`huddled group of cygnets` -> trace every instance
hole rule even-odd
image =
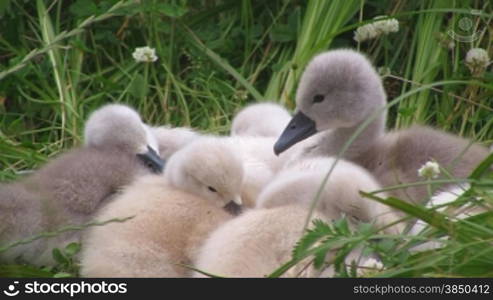
[[[490,153],[487,148],[457,136],[422,126],[389,132],[385,131],[387,101],[380,77],[365,56],[352,50],[342,49],[319,54],[308,64],[300,80],[296,96],[296,112],[293,117],[284,107],[272,102],[257,103],[246,107],[233,118],[230,136],[205,135],[188,128],[154,127],[146,125],[134,109],[120,104],[109,104],[93,112],[85,124],[84,145],[56,158],[34,173],[15,182],[0,185],[0,247],[25,240],[44,232],[54,232],[65,226],[102,222],[102,226],[87,226],[80,230],[63,230],[54,237],[35,239],[28,243],[19,243],[7,251],[0,252],[0,262],[22,261],[37,265],[52,264],[52,249],[73,242],[81,242],[80,271],[84,277],[200,277],[206,274],[229,277],[264,277],[290,260],[293,248],[314,219],[330,222],[346,216],[352,226],[360,222],[372,223],[376,229],[388,234],[401,234],[410,228],[402,214],[379,202],[363,197],[361,192],[377,192],[379,197],[393,196],[417,205],[425,205],[430,198],[428,185],[409,184],[422,181],[416,171],[428,161],[434,161],[453,178],[465,178]],[[319,277],[334,274],[330,267],[318,269],[304,264],[288,270],[283,276]],[[450,184],[440,186],[435,195],[459,188]],[[353,136],[360,127],[360,135]]]

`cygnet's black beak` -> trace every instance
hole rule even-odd
[[[224,209],[229,213],[236,216],[237,215],[238,215],[242,212],[242,208],[240,204],[239,206],[235,201],[230,201],[225,207],[224,205]]]
[[[165,165],[165,161],[161,159],[159,155],[156,152],[156,151],[149,146],[147,146],[148,151],[145,153],[141,153],[137,154],[137,157],[143,162],[145,166],[149,168],[152,172],[157,174],[162,173]]]
[[[294,116],[289,123],[277,141],[274,146],[274,152],[277,156],[297,143],[317,133],[316,126],[315,122],[300,111],[296,114]]]

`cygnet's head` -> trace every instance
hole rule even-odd
[[[390,209],[386,206],[362,197],[359,191],[372,192],[380,189],[379,185],[371,174],[356,164],[343,160],[339,160],[321,191],[318,202],[317,209],[331,219],[339,218],[343,215],[368,222],[373,220],[380,225],[385,225],[395,220],[393,215],[389,214]],[[326,175],[335,162],[335,158],[327,157],[314,157],[300,160],[289,165],[278,173],[274,180],[262,191],[257,202],[257,207],[268,208],[292,204],[303,205],[311,205],[315,199]]]
[[[224,207],[233,214],[238,214],[242,202],[240,194],[244,175],[243,165],[240,157],[236,155],[226,139],[215,137],[203,137],[189,144],[172,155],[167,163],[164,175],[170,184],[205,199],[210,201],[219,207]]]
[[[255,103],[244,108],[238,113],[237,113],[232,122],[231,131],[231,136],[253,136],[278,137],[289,122],[291,118],[291,116],[287,110],[281,105],[271,102],[265,102],[261,103]]]
[[[86,123],[84,135],[85,139],[85,145],[89,147],[104,148],[117,148],[123,151],[137,155],[140,160],[149,168],[154,172],[159,173],[163,171],[164,163],[158,154],[157,143],[148,126],[143,123],[138,113],[130,107],[119,104],[110,104],[102,107],[92,113]]]
[[[386,97],[381,80],[371,63],[365,56],[355,51],[347,49],[341,49],[322,53],[313,58],[306,68],[301,78],[297,91],[296,99],[297,105],[297,112],[285,129],[274,148],[276,154],[283,152],[298,142],[318,132],[331,129],[355,127],[365,120],[373,113],[385,105]]]

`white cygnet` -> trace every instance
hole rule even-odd
[[[418,175],[417,170],[428,161],[434,160],[451,175],[456,178],[466,178],[470,173],[489,153],[488,148],[472,144],[468,140],[445,132],[422,126],[414,126],[408,129],[385,133],[386,112],[378,113],[387,103],[381,79],[367,58],[358,52],[347,49],[330,51],[317,55],[307,66],[301,78],[296,96],[297,112],[276,143],[274,150],[278,154],[283,152],[295,144],[319,132],[321,136],[316,146],[305,151],[305,156],[337,156],[358,127],[374,114],[379,114],[354,141],[344,155],[345,159],[355,162],[370,171],[384,187],[424,181]],[[428,199],[427,185],[414,185],[388,191],[390,195],[414,203],[425,203]]]
[[[187,277],[191,271],[183,265],[189,265],[196,256],[199,248],[212,230],[221,224],[231,219],[239,210],[241,186],[243,175],[243,167],[240,159],[231,149],[224,138],[203,138],[191,143],[171,156],[167,164],[164,176],[155,175],[142,178],[123,190],[122,194],[102,210],[98,217],[100,221],[131,216],[135,217],[123,223],[111,223],[104,226],[91,228],[84,239],[81,263],[81,274],[86,277]]]
[[[140,116],[131,107],[113,104],[104,106],[91,114],[85,126],[85,145],[57,157],[32,174],[15,182],[0,185],[0,218],[3,222],[0,226],[0,243],[4,246],[47,232],[53,232],[69,225],[80,225],[90,222],[96,212],[111,199],[118,190],[131,182],[138,176],[162,171],[163,163],[156,150],[150,147],[150,143]],[[81,230],[65,232],[54,237],[38,239],[32,242],[14,247],[0,254],[0,259],[5,262],[24,261],[37,265],[53,264],[52,249],[56,247],[62,248],[71,242],[80,242]]]
[[[376,201],[362,197],[361,192],[372,192],[382,189],[374,177],[367,171],[356,164],[343,160],[339,160],[319,194],[317,209],[332,219],[336,219],[343,215],[347,216],[351,219],[363,222],[373,222],[379,228],[398,222],[399,218],[389,207]],[[257,201],[257,207],[267,208],[292,204],[302,204],[309,207],[315,199],[325,177],[335,162],[335,158],[327,157],[315,157],[304,159],[288,164],[262,192]],[[399,223],[385,230],[389,233],[399,234],[403,228]],[[381,192],[376,195],[385,199],[386,194]]]
[[[303,228],[309,215],[310,204],[315,197],[325,175],[334,160],[330,158],[314,158],[294,164],[282,170],[260,195],[255,209],[251,210],[220,226],[207,240],[201,250],[195,263],[196,268],[209,274],[230,277],[260,277],[267,276],[283,264],[290,260],[292,250],[303,234]],[[359,190],[370,192],[379,189],[379,185],[366,171],[352,163],[341,161],[335,168],[321,194],[319,203],[316,207],[311,218],[330,222],[346,215],[352,219],[375,223],[378,227],[383,227],[399,220],[386,206],[359,196]],[[289,277],[313,277],[320,276],[321,270],[317,270],[306,261],[289,270],[284,276]],[[384,230],[401,232],[393,226]],[[196,272],[193,276],[202,277],[202,273]]]
[[[195,260],[194,267],[209,274],[225,277],[266,277],[282,265],[290,260],[293,248],[302,236],[305,221],[308,216],[308,210],[306,206],[292,205],[287,205],[268,209],[262,208],[250,210],[222,225],[210,235]],[[304,268],[308,261],[290,269],[282,277],[315,277],[319,275],[319,271],[312,267]],[[322,214],[315,212],[311,219],[324,219]],[[194,277],[208,277],[200,273],[194,271]]]
[[[289,122],[291,118],[290,113],[282,106],[273,102],[263,102],[261,103],[257,103],[247,106],[237,113],[232,122],[231,129],[231,136],[251,136],[278,137]]]
[[[458,206],[451,204],[465,193],[471,186],[467,183],[463,183],[448,188],[444,191],[439,192],[431,198],[426,207],[430,209],[434,209],[438,212],[445,214],[452,220],[460,220],[468,218],[490,210],[492,209],[488,204],[484,202],[480,205],[477,199],[471,199],[471,202]],[[411,248],[411,252],[416,252],[430,250],[440,248],[447,243],[447,237],[443,237],[441,238],[427,241]],[[418,236],[423,232],[431,227],[427,223],[421,220],[417,220],[408,233],[408,235]]]

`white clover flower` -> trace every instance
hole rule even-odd
[[[377,21],[373,23],[374,28],[381,34],[388,34],[392,32],[398,32],[399,28],[399,24],[398,20],[394,18],[389,18],[391,19],[380,20],[382,21]],[[377,20],[388,17],[386,16],[378,16],[373,19]]]
[[[359,276],[364,276],[369,275],[372,273],[380,271],[384,269],[384,266],[381,261],[374,258],[370,258],[365,261],[359,267],[358,265],[357,274]]]
[[[427,161],[418,171],[418,175],[427,179],[436,178],[437,178],[440,173],[440,169],[438,163],[431,161]]]
[[[490,63],[490,59],[486,50],[481,48],[472,48],[467,52],[465,62],[468,67],[473,75],[481,75],[486,69],[486,68]]]
[[[386,16],[378,16],[374,18],[375,22],[358,27],[354,34],[354,41],[361,42],[369,39],[373,39],[381,35],[385,35],[393,32],[397,32],[399,29],[399,24],[398,20],[394,18],[383,20],[377,21],[380,19],[388,17]]]
[[[354,33],[354,40],[358,42],[362,42],[369,39],[372,39],[378,36],[378,32],[374,28],[373,24],[367,24],[362,26],[357,28],[357,29]]]
[[[132,54],[133,58],[138,62],[155,62],[158,58],[155,53],[155,49],[147,46],[143,47],[140,47],[136,48],[134,52]]]
[[[476,63],[477,64],[482,64],[486,66],[490,64],[489,59],[488,53],[484,49],[480,48],[472,48],[467,52],[466,57],[466,63],[472,64]]]

